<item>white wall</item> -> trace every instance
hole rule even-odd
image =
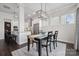
[[[61,41],[70,43],[74,43],[75,35],[75,25],[73,24],[74,25],[70,24],[72,25],[67,24],[69,25],[60,25],[56,27],[54,25],[53,30],[53,31],[58,30],[59,31],[58,34],[58,40]]]
[[[0,16],[0,40],[3,39],[4,39],[4,22],[2,16]],[[1,14],[0,13],[0,15],[1,15]]]
[[[3,39],[4,39],[4,23],[5,21],[10,22],[11,22],[11,25],[12,25],[11,28],[12,29],[11,32],[13,29],[13,27],[16,21],[14,23],[13,19],[14,21],[13,15],[11,14],[6,13],[2,12],[0,12],[0,40]],[[17,24],[16,23],[16,25],[17,25]],[[12,21],[11,21],[11,20],[12,20]]]
[[[6,21],[7,22],[11,22],[11,31],[13,31],[13,26],[18,26],[18,19],[13,17],[14,15],[2,12],[0,12],[0,40],[4,39],[4,22]],[[27,37],[27,36],[29,32],[24,32],[21,34],[21,38],[24,39],[22,38],[26,38],[26,39],[22,40],[20,40],[21,42],[19,43],[26,43],[27,42]],[[19,39],[18,36],[16,41],[18,44],[19,40],[17,39]]]
[[[43,27],[43,31],[53,31],[53,34],[57,29],[58,31],[58,40],[63,42],[74,43],[75,37],[75,25],[73,24],[74,25],[70,24],[72,25],[63,25],[53,26]]]
[[[58,33],[58,40],[61,41],[70,43],[74,43],[75,39],[75,23],[76,25],[75,20],[76,20],[75,17],[75,13],[73,11],[74,17],[73,15],[74,19],[74,23],[72,24],[66,24],[65,17],[63,14],[61,18],[60,14],[59,16],[51,17],[50,21],[48,26],[46,26],[42,27],[43,31],[51,31],[55,32],[56,30],[60,31]],[[72,14],[71,12],[70,14]],[[43,22],[43,24],[44,24],[44,23]]]
[[[75,36],[76,34],[75,41],[75,49],[78,50],[79,50],[79,3],[78,6],[76,7],[78,7],[76,11],[76,31]]]
[[[70,14],[73,14],[73,17],[74,17],[74,23],[73,24],[66,24],[65,15],[67,15],[67,14],[64,14],[64,15],[59,15],[59,16],[52,17],[46,21],[46,20],[44,20],[41,22],[41,28],[42,30],[47,32],[47,31],[53,31],[53,32],[57,30],[60,32],[58,33],[58,39],[59,41],[68,42],[68,43],[74,43],[75,40],[75,21],[76,19],[75,19],[75,12],[71,13]],[[37,19],[33,21],[33,25],[34,23],[40,23],[39,20]],[[69,13],[68,14],[69,14]]]

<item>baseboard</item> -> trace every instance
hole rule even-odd
[[[74,44],[72,43],[66,42],[57,40],[57,42],[59,42],[67,44]]]

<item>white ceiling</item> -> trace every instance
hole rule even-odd
[[[46,10],[48,14],[52,13],[53,15],[52,11],[53,12],[62,8],[67,7],[73,5],[75,5],[75,3],[47,3],[42,3],[42,9],[45,10],[45,4],[46,4]],[[25,16],[32,15],[33,15],[34,12],[40,9],[41,9],[41,3],[26,3],[24,4],[25,8]]]
[[[10,13],[14,13],[16,11],[17,13],[18,9],[17,11],[17,6],[16,5],[18,4],[14,3],[0,3],[0,11],[3,12]]]
[[[24,3],[24,6],[25,16],[33,14],[35,11],[41,9],[41,3]],[[9,13],[13,13],[15,10],[18,14],[18,4],[16,3],[0,3],[0,11]],[[71,5],[73,3],[46,3],[46,10],[47,12],[51,11],[55,11],[56,9],[63,8],[63,7]],[[45,10],[45,3],[42,3],[42,9]]]
[[[46,3],[42,3],[42,9],[45,10],[45,4],[46,4],[46,11],[48,11],[59,8],[63,8],[62,7],[70,5],[72,3]],[[13,12],[15,8],[16,11],[18,4],[16,3],[0,3],[0,11]],[[28,10],[33,12],[34,11],[41,9],[41,3],[24,3],[25,9],[25,11],[29,11]],[[11,8],[9,9],[4,8],[4,5],[8,6],[9,7]]]
[[[45,4],[46,4],[46,10],[49,11],[53,9],[54,9],[65,6],[69,5],[69,3],[47,3],[42,3],[42,9],[45,10]],[[41,3],[27,3],[23,5],[26,5],[24,6],[29,8],[33,11],[35,11],[41,9]]]

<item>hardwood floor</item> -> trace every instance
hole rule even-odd
[[[79,51],[75,50],[74,48],[74,44],[67,43],[66,46],[66,56],[79,56]]]
[[[9,44],[7,44],[4,40],[0,40],[0,56],[11,56],[11,51],[14,51],[15,50],[23,47],[27,45],[25,44],[21,45],[21,46],[15,43],[17,42],[14,41]]]
[[[12,56],[11,53],[11,51],[13,51],[20,48],[24,47],[28,44],[18,45],[14,40],[11,44],[7,44],[4,40],[0,40],[0,56]],[[69,52],[68,53],[67,49],[74,49],[74,45],[72,44],[70,44],[66,43],[67,46],[66,47],[66,56],[70,55],[68,54]],[[79,55],[79,51],[77,51],[75,55],[78,56]]]

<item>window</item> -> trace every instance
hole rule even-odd
[[[66,24],[74,24],[75,22],[75,14],[70,14],[66,15]]]
[[[61,24],[74,24],[75,22],[75,13],[71,13],[71,14],[62,15],[61,18]]]
[[[58,16],[52,17],[51,16],[50,22],[51,26],[58,25],[63,24],[61,25],[68,24],[74,24],[76,19],[75,18],[75,13],[69,13],[71,14],[66,14]]]

